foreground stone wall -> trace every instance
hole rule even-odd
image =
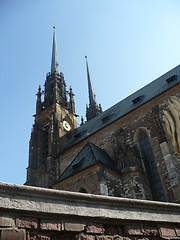
[[[134,240],[142,239],[146,240],[155,239],[180,239],[180,204],[175,204],[119,198],[87,194],[76,193],[16,185],[0,183],[0,240],[34,240],[38,239],[47,240],[71,240],[75,239],[80,240]]]

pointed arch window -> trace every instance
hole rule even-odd
[[[151,146],[149,138],[146,132],[147,131],[145,131],[141,129],[138,134],[138,139],[139,145],[143,159],[143,161],[146,171],[149,182],[149,185],[153,200],[166,201],[163,190],[159,175],[158,170],[154,157]]]

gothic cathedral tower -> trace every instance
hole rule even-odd
[[[31,135],[29,149],[29,162],[27,170],[27,178],[26,185],[31,185],[36,186],[47,187],[51,185],[58,177],[58,154],[67,140],[68,136],[72,134],[71,133],[77,126],[77,121],[75,112],[75,108],[74,95],[71,87],[67,92],[63,73],[61,71],[59,74],[59,67],[57,51],[56,40],[56,35],[55,28],[54,26],[53,41],[52,54],[51,71],[47,74],[45,83],[45,87],[44,91],[41,91],[41,87],[39,85],[37,96],[35,120],[32,130]],[[67,97],[67,93],[69,94],[69,101]],[[44,98],[42,101],[42,94],[44,94]]]

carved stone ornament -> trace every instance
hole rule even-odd
[[[172,96],[168,101],[168,108],[167,110],[163,110],[163,118],[165,125],[166,130],[168,135],[169,136],[176,151],[179,157],[180,157],[180,98],[176,96]]]

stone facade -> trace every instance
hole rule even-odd
[[[133,198],[140,198],[146,196],[146,199],[153,199],[149,186],[151,184],[148,179],[142,154],[140,148],[138,138],[140,134],[146,133],[149,139],[156,166],[157,167],[164,194],[167,201],[179,201],[180,198],[179,193],[180,186],[179,177],[179,165],[180,161],[166,132],[163,120],[162,121],[163,111],[167,106],[168,100],[171,96],[180,96],[179,90],[179,86],[176,86],[164,94],[151,101],[120,119],[105,128],[90,136],[89,137],[90,141],[106,151],[117,163],[117,168],[119,171],[119,181],[123,186],[123,190],[119,188],[118,194],[114,194],[114,196],[123,196]],[[88,139],[86,138],[84,141],[70,148],[59,156],[59,166],[60,172],[63,172],[86,143]],[[141,194],[130,193],[130,186],[132,186],[141,192]],[[71,191],[77,191],[76,187],[72,185],[71,187]],[[92,189],[88,192],[93,193]],[[112,188],[110,192],[113,192]]]
[[[174,202],[180,202],[180,130],[179,126],[180,122],[180,66],[178,66],[151,83],[105,111],[106,112],[99,111],[90,119],[77,128],[77,123],[75,109],[74,95],[71,86],[69,92],[69,101],[67,96],[66,85],[63,74],[58,72],[59,68],[54,62],[58,63],[57,54],[55,54],[56,49],[53,48],[54,61],[52,63],[52,68],[54,72],[47,74],[44,93],[44,99],[41,100],[42,92],[40,86],[38,90],[37,97],[35,120],[30,141],[29,162],[27,170],[27,185],[46,187],[74,191],[83,191],[91,193],[140,199],[145,199]],[[69,171],[69,167],[88,142],[90,142],[99,148],[99,153],[91,153],[96,155],[96,163],[91,162],[93,158],[89,155],[89,159],[83,160],[79,159],[80,162],[76,165],[76,171],[72,171],[68,177],[61,179],[62,175]],[[90,77],[89,70],[87,64],[88,81],[90,93],[90,105],[94,104],[97,106],[95,95]],[[112,159],[112,162],[116,167],[111,168],[110,164],[106,162],[106,157]],[[109,157],[100,154],[104,150]],[[53,46],[57,45],[54,39]],[[80,166],[77,171],[78,164]]]
[[[145,174],[139,175],[139,173],[135,167],[132,167],[126,170],[123,175],[118,172],[113,170],[106,167],[101,164],[96,165],[88,168],[70,177],[55,184],[53,184],[53,189],[58,189],[70,191],[83,192],[95,194],[106,195],[111,196],[131,198],[140,199],[150,199],[150,196],[146,193],[148,193],[148,189],[145,181],[146,177]],[[144,182],[140,179],[143,178]]]
[[[69,181],[69,179],[66,179],[59,184],[59,183],[53,185],[53,189],[58,189],[70,191],[74,191],[76,189],[77,192],[82,192],[95,194],[106,195],[111,195],[122,196],[121,194],[122,184],[120,180],[119,175],[118,173],[108,168],[103,166],[102,164],[98,164],[95,166],[90,167],[79,173],[74,175],[71,179],[72,182]]]

